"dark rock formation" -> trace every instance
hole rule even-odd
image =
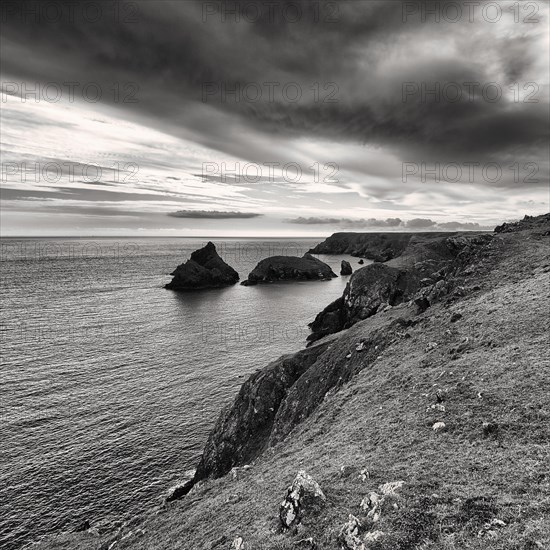
[[[313,515],[321,511],[326,501],[326,497],[317,482],[304,471],[300,470],[290,487],[288,489],[285,497],[280,507],[279,516],[283,529],[288,529],[301,523],[305,515]]]
[[[341,265],[341,269],[340,274],[343,275],[351,275],[353,272],[352,268],[350,263],[345,260],[342,260]]]
[[[219,477],[227,473],[235,466],[249,463],[267,447],[277,412],[282,402],[286,397],[289,390],[298,379],[317,359],[322,352],[326,350],[327,344],[321,344],[291,355],[284,356],[252,375],[243,385],[232,406],[222,412],[206,444],[194,478],[195,482],[210,476]]]
[[[254,269],[249,275],[247,280],[242,283],[245,286],[278,281],[299,280],[328,280],[337,276],[328,265],[309,254],[305,254],[302,258],[289,256],[273,256],[260,261]]]
[[[192,253],[190,260],[178,266],[172,274],[174,279],[164,287],[173,290],[194,290],[212,288],[217,288],[236,284],[239,280],[239,274],[223,260],[217,253],[215,246],[212,242],[208,242],[206,246]]]
[[[361,258],[358,262],[358,264],[363,265],[364,265],[364,260],[362,259]]]
[[[335,233],[308,252],[315,254],[348,254],[354,256],[367,258],[379,262],[384,262],[400,256],[408,246],[411,240],[422,241],[455,235],[457,233],[366,233],[343,232]]]
[[[472,234],[468,237],[459,236],[411,240],[405,252],[399,257],[384,263],[373,263],[355,272],[350,279],[342,296],[327,306],[310,325],[312,332],[307,341],[315,341],[329,334],[348,328],[360,320],[370,317],[387,305],[393,306],[416,298],[419,311],[423,311],[431,304],[449,292],[450,287],[444,280],[445,276],[467,259],[469,249],[491,238],[490,234]]]

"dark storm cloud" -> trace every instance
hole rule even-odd
[[[257,213],[233,212],[212,211],[200,210],[182,210],[167,214],[172,217],[180,218],[203,219],[247,219],[259,217],[262,215]]]
[[[118,18],[112,15],[114,3],[92,2],[101,7],[103,15],[96,23],[86,19],[78,8],[70,18],[69,2],[53,2],[65,7],[59,20],[21,16],[41,10],[39,1],[12,2],[5,12],[3,59],[4,72],[32,80],[98,82],[102,88],[104,101],[113,101],[111,90],[117,81],[137,84],[136,103],[118,103],[119,107],[155,118],[156,124],[173,132],[178,128],[192,129],[198,142],[260,162],[267,153],[247,129],[270,136],[322,138],[385,146],[405,160],[497,161],[512,154],[546,164],[548,135],[546,102],[487,101],[482,92],[483,85],[494,81],[506,95],[512,83],[530,78],[537,56],[549,54],[539,50],[539,31],[547,22],[541,11],[539,25],[524,26],[520,37],[498,32],[479,17],[471,24],[465,15],[459,23],[435,22],[433,16],[421,21],[422,2],[370,1],[312,2],[308,0],[257,2],[260,9],[245,15],[251,0],[226,2],[206,1],[140,2],[134,18],[124,8]],[[449,85],[465,99],[456,102],[422,91]],[[230,90],[242,90],[251,83],[263,92],[260,100],[236,99]],[[295,82],[303,97],[294,103],[282,94],[282,87]],[[236,4],[241,10],[239,23],[227,8]],[[265,82],[278,83],[271,101]],[[503,15],[504,24],[512,18],[511,12]],[[541,75],[542,93],[548,77]],[[474,91],[465,84],[479,82]],[[320,84],[317,97],[311,87]],[[438,5],[466,3],[441,1]]]

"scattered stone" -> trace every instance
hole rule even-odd
[[[362,265],[364,264],[364,260],[362,259],[361,258],[358,262],[358,264]]]
[[[364,350],[365,348],[365,344],[364,342],[360,342],[356,344],[356,348],[354,349],[359,352]]]
[[[403,481],[397,481],[393,482],[389,482],[379,486],[379,489],[381,493],[385,496],[394,495],[396,495],[398,490],[403,486],[405,482]]]
[[[425,352],[427,353],[438,347],[438,344],[435,342],[430,342],[426,345]]]
[[[244,540],[240,537],[238,537],[233,540],[231,547],[231,550],[245,550]]]
[[[346,355],[346,359],[350,359],[352,357],[352,353],[351,352]]]
[[[455,313],[453,313],[450,319],[450,322],[453,323],[461,319],[463,315],[457,312]]]
[[[360,472],[359,478],[364,482],[368,479],[370,478],[370,473],[368,470],[364,469]]]
[[[426,412],[428,413],[434,411],[442,412],[446,412],[446,410],[445,406],[439,403],[435,404],[433,404],[427,407]]]
[[[191,479],[184,483],[177,484],[170,488],[167,493],[163,500],[163,506],[167,503],[180,499],[186,495],[190,492],[194,485],[194,481],[195,480]]]
[[[383,502],[383,498],[379,494],[375,492],[371,492],[368,497],[366,497],[361,501],[360,506],[363,511],[367,513],[367,518],[371,519],[373,522],[377,522],[380,518],[381,508]]]
[[[444,422],[435,422],[432,427],[433,431],[437,432],[441,432],[446,430],[446,426]]]
[[[341,267],[340,274],[345,276],[346,275],[351,275],[353,272],[351,265],[348,261],[342,259],[341,263]]]
[[[230,471],[231,476],[234,480],[238,479],[241,473],[241,472],[249,470],[252,467],[249,465],[245,465],[241,467],[233,467]]]
[[[484,524],[483,528],[478,532],[478,538],[487,537],[493,539],[497,538],[498,536],[496,529],[502,528],[506,526],[506,523],[499,519],[495,518],[490,521]]]
[[[305,513],[315,512],[325,504],[326,498],[319,485],[305,471],[301,470],[298,473],[291,486],[288,488],[287,493],[280,507],[279,516],[282,526],[287,529],[300,523]]]
[[[237,494],[232,494],[227,498],[226,502],[230,504],[234,504],[238,503],[241,499],[241,496]]]
[[[343,550],[365,550],[364,545],[359,537],[362,527],[360,521],[350,513],[348,522],[343,525],[339,532],[337,540],[340,546]]]
[[[371,542],[375,542],[381,539],[385,534],[384,532],[379,530],[375,530],[375,531],[370,532],[365,535],[364,540],[365,543]]]

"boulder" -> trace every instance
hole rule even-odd
[[[287,529],[292,527],[300,523],[305,514],[313,514],[317,512],[322,508],[326,501],[326,497],[317,482],[303,470],[299,471],[292,484],[288,489],[285,497],[280,507],[279,515],[282,526]]]
[[[193,252],[190,258],[187,262],[180,264],[172,274],[173,280],[164,287],[171,290],[196,290],[214,288],[218,288],[235,284],[239,281],[239,275],[233,268],[223,261],[216,251],[216,247],[212,242],[208,242],[206,246]]]
[[[255,268],[251,271],[246,281],[240,284],[247,286],[258,284],[280,281],[329,280],[337,276],[328,265],[309,254],[305,254],[303,257],[283,256],[275,256],[267,258],[259,262]]]
[[[341,263],[341,267],[340,274],[345,276],[347,275],[351,275],[353,272],[351,265],[348,261],[342,259]]]
[[[364,545],[360,538],[360,535],[363,528],[359,519],[351,514],[350,513],[348,522],[345,523],[340,530],[337,538],[339,546],[344,550],[365,550]]]

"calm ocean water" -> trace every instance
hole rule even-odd
[[[209,431],[221,408],[231,402],[247,375],[283,354],[303,348],[308,331],[307,325],[322,308],[341,294],[349,277],[340,277],[328,282],[304,282],[181,293],[164,290],[163,285],[170,280],[169,272],[209,239],[158,238],[144,239],[2,239],[1,332],[2,336],[0,487],[0,547],[13,550],[47,533],[70,529],[86,518],[93,523],[125,519],[154,507],[169,487],[186,479],[197,461]],[[320,240],[259,240],[213,239],[222,257],[244,278],[260,259],[273,255],[301,255]],[[355,269],[358,260],[343,256],[318,256],[339,273],[340,259],[350,259]]]

